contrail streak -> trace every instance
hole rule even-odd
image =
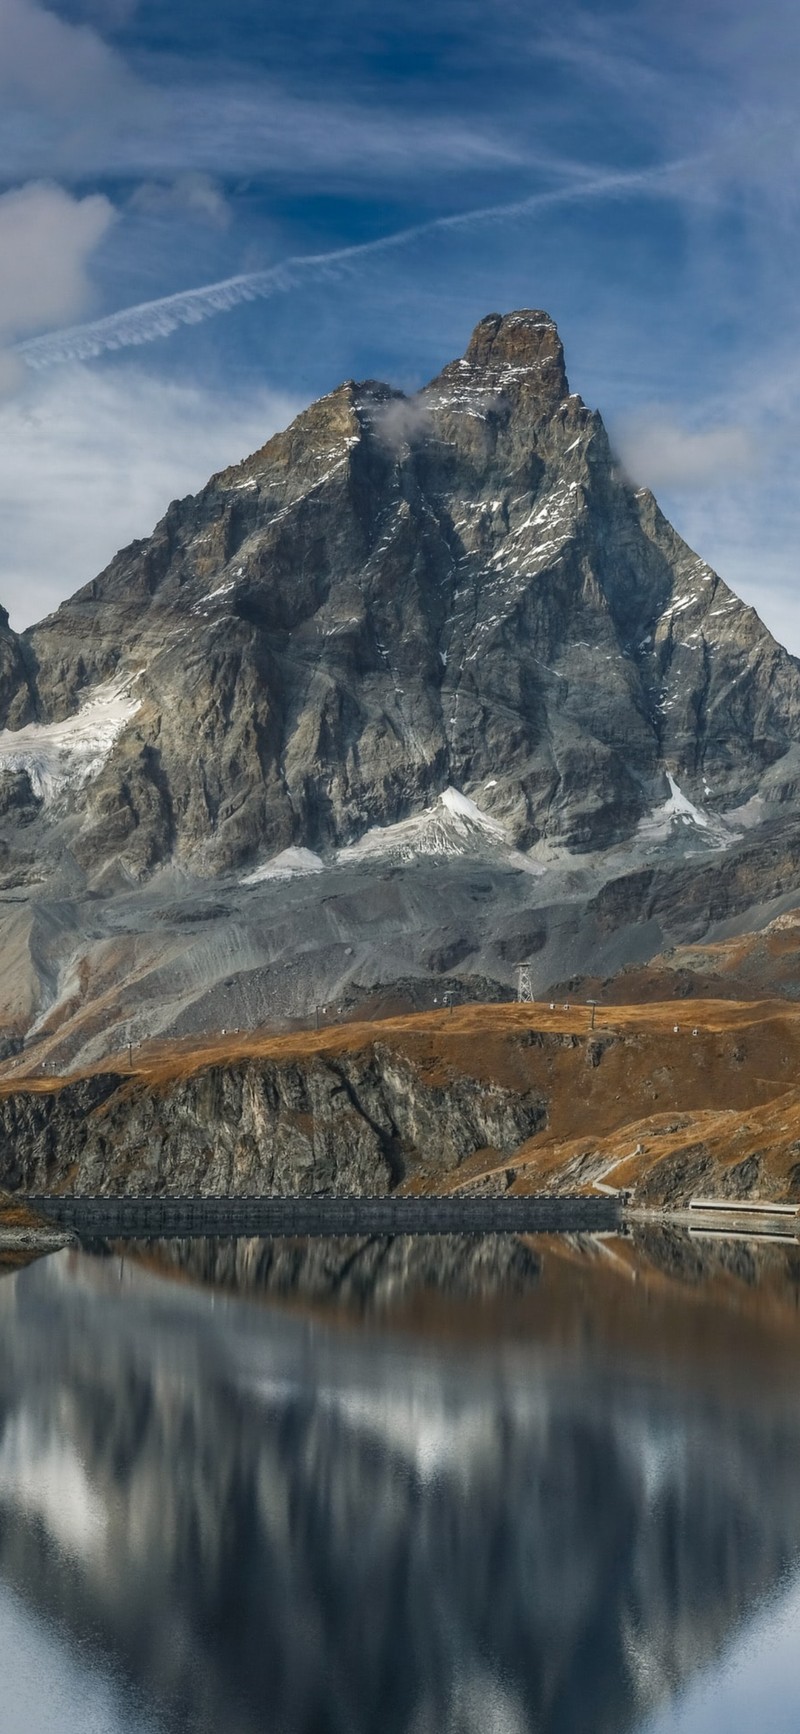
[[[506,203],[438,217],[373,240],[322,253],[290,257],[274,267],[235,276],[131,307],[99,319],[21,342],[14,347],[30,368],[38,370],[69,362],[91,360],[105,352],[145,344],[169,335],[183,325],[192,325],[256,299],[264,299],[302,285],[305,280],[337,275],[362,259],[403,247],[430,234],[531,214],[535,211],[592,198],[612,197],[648,189],[669,188],[670,179],[691,165],[685,161],[633,173],[611,173],[578,179],[575,184]]]

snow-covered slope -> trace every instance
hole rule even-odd
[[[31,722],[18,729],[0,731],[0,770],[26,773],[35,797],[47,804],[76,793],[88,781],[97,776],[103,767],[119,735],[137,714],[141,701],[134,696],[135,677],[98,684],[89,690],[76,712],[57,722],[45,723]]]
[[[355,843],[337,851],[336,860],[343,864],[366,863],[383,859],[409,862],[424,856],[449,858],[483,854],[487,851],[537,871],[519,851],[513,849],[506,827],[481,810],[475,802],[454,787],[447,787],[435,803],[412,817],[389,826],[371,828]]]
[[[666,775],[670,790],[669,798],[642,818],[637,828],[635,840],[641,844],[657,845],[669,842],[686,851],[728,848],[742,834],[727,817],[697,806],[683,792],[668,770]]]

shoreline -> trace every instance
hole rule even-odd
[[[302,1201],[285,1199],[224,1201],[235,1209],[219,1212],[220,1200],[194,1200],[190,1214],[179,1208],[174,1216],[168,1205],[185,1206],[189,1200],[158,1200],[162,1208],[141,1213],[135,1208],[145,1200],[108,1197],[102,1201],[104,1221],[0,1224],[0,1252],[49,1252],[82,1245],[84,1238],[143,1238],[262,1239],[337,1237],[346,1234],[398,1236],[447,1232],[504,1233],[509,1235],[632,1232],[638,1227],[668,1227],[690,1233],[693,1238],[755,1240],[800,1244],[800,1220],[764,1208],[764,1212],[727,1210],[700,1213],[685,1206],[666,1208],[621,1205],[616,1214],[606,1204],[606,1210],[581,1209],[589,1202],[586,1194],[562,1195],[542,1201],[544,1210],[529,1207],[495,1210],[496,1199],[481,1199],[479,1209],[452,1208],[452,1199],[435,1201],[451,1206],[440,1215],[429,1198],[419,1211],[405,1199],[400,1213],[379,1208],[388,1201],[362,1198],[314,1200],[310,1210],[302,1209]]]
[[[34,1226],[18,1227],[0,1225],[0,1255],[5,1252],[32,1251],[49,1252],[80,1244],[79,1236],[69,1230],[46,1226],[38,1227]]]

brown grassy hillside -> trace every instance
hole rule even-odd
[[[594,1030],[586,1006],[479,1005],[281,1036],[260,1032],[213,1037],[197,1042],[154,1043],[134,1051],[132,1069],[125,1054],[92,1069],[118,1075],[116,1101],[144,1090],[165,1098],[181,1080],[258,1061],[298,1062],[363,1053],[404,1057],[429,1087],[445,1090],[457,1078],[469,1078],[515,1091],[539,1090],[547,1103],[547,1126],[510,1156],[484,1149],[447,1176],[437,1172],[435,1159],[404,1182],[409,1190],[483,1186],[520,1190],[591,1190],[597,1185],[635,1188],[640,1199],[667,1202],[718,1186],[738,1196],[800,1197],[800,1007],[786,1001],[736,1002],[697,1000],[685,1005],[661,1002],[598,1007]],[[57,1092],[88,1072],[65,1078],[27,1075],[18,1061],[7,1064],[0,1079],[0,1097]]]

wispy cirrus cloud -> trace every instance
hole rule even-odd
[[[229,227],[231,219],[231,208],[218,181],[209,175],[198,171],[181,173],[168,182],[143,182],[136,185],[127,205],[132,211],[160,219],[188,217],[222,229]]]
[[[658,155],[679,151],[698,157],[694,206],[723,202],[749,226],[764,229],[767,222],[794,220],[800,199],[797,86],[800,75],[800,11],[787,0],[768,0],[757,14],[747,0],[710,0],[702,6],[683,0],[665,8],[655,0],[642,0],[623,12],[567,4],[537,35],[536,54],[569,73],[594,105]],[[720,239],[712,232],[693,235],[693,246],[712,245]]]
[[[287,176],[297,181],[311,174],[340,172],[365,183],[381,177],[506,165],[523,161],[523,145],[509,136],[509,130],[474,116],[420,113],[379,100],[344,93],[337,101],[319,90],[312,96],[286,88],[264,74],[241,65],[233,78],[228,71],[195,73],[189,63],[149,64],[147,71],[132,68],[89,22],[74,24],[34,0],[4,0],[0,9],[0,158],[3,176],[10,182],[57,174],[63,180],[108,177],[162,179],[189,174]]]
[[[101,319],[19,343],[16,351],[32,369],[40,369],[72,361],[86,361],[109,351],[138,346],[168,336],[182,325],[193,325],[247,302],[286,292],[313,278],[349,271],[368,258],[406,247],[426,237],[520,218],[563,205],[629,197],[644,193],[669,197],[678,179],[687,177],[692,165],[675,161],[649,170],[577,175],[569,185],[516,200],[444,215],[363,243],[319,253],[291,257],[262,271],[248,272],[127,308]]]

